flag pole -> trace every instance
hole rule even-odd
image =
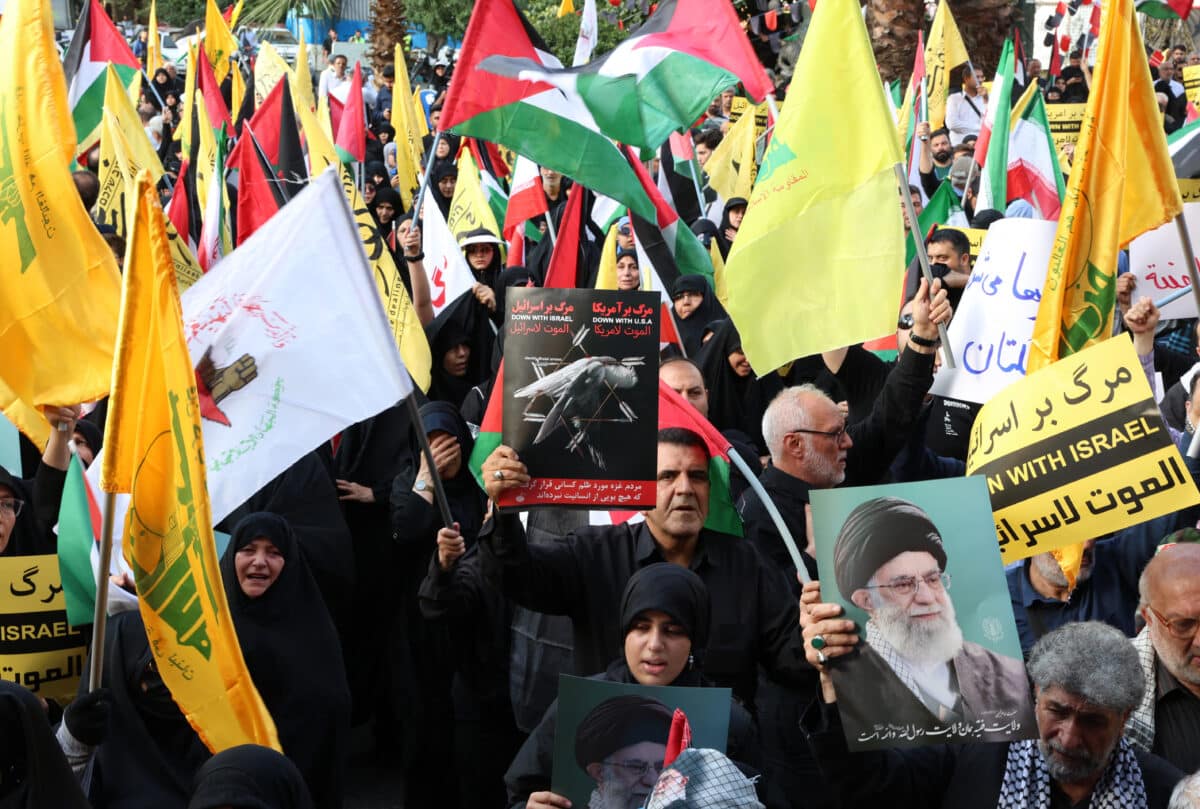
[[[432,451],[426,434],[423,428],[414,395],[410,394],[406,399],[407,407],[425,460],[433,482],[434,495],[445,527],[453,526],[454,521],[447,497],[433,457]]]
[[[780,535],[802,581],[807,584],[811,580],[796,543],[789,529],[775,504],[745,460],[741,458],[735,448],[731,447],[727,450],[729,456],[760,499]]]
[[[103,518],[98,570],[96,574],[97,587],[94,611],[92,643],[89,658],[89,668],[88,691],[93,691],[100,687],[102,678],[107,617],[108,592],[113,540],[116,504],[115,492],[106,492]]]
[[[1181,207],[1180,213],[1176,215],[1175,221],[1191,284],[1191,290],[1196,300],[1198,308],[1200,308],[1200,279],[1197,272],[1196,257],[1188,229],[1184,212]],[[1200,458],[1200,429],[1193,434],[1187,454],[1192,458]]]
[[[924,242],[920,235],[917,215],[908,190],[908,182],[903,163],[897,162],[894,166],[894,170],[901,192],[900,196],[910,224],[909,230],[913,238],[922,273],[929,285],[931,299],[933,294],[932,286],[934,281],[931,271],[929,260]],[[939,323],[937,327],[943,351],[943,361],[946,368],[956,368],[945,324]]]
[[[439,130],[434,133],[434,140],[432,141],[424,172],[413,207],[413,221],[415,222],[421,218],[421,208],[425,194],[429,184],[432,166],[436,158],[437,147],[442,137],[443,132]]]
[[[545,215],[545,219],[547,227],[547,231],[551,239],[552,247],[555,247],[557,243],[557,234],[552,219],[552,212],[548,209]]]

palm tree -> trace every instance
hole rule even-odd
[[[407,32],[407,25],[404,0],[371,0],[370,9],[371,34],[370,47],[370,57],[374,65],[379,66],[391,63],[394,58],[394,48],[397,43],[404,43]]]
[[[919,29],[927,31],[929,24],[923,0],[866,0],[866,21],[881,72],[887,79],[906,78],[912,70]],[[952,0],[949,4],[974,65],[990,73],[995,67],[1005,38],[1010,35],[1019,10],[1015,0]]]

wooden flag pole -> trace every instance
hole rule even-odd
[[[434,495],[445,527],[453,527],[454,521],[441,478],[438,474],[429,442],[421,421],[418,408],[415,401],[415,395],[410,393],[406,398],[407,407],[433,482]]]
[[[89,668],[88,691],[93,691],[100,687],[102,678],[107,617],[109,574],[111,563],[116,503],[114,492],[106,492],[99,557],[99,563],[96,575],[97,585],[93,624],[92,644],[89,659]]]
[[[930,297],[933,297],[933,279],[925,245],[920,233],[917,215],[908,190],[908,183],[903,162],[894,164],[894,169],[901,193],[900,196],[910,224],[909,230],[914,241],[917,255],[923,275],[930,287]],[[937,327],[943,353],[943,362],[946,368],[956,368],[945,324],[939,323]]]

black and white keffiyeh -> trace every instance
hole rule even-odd
[[[1048,768],[1035,739],[1010,743],[997,809],[1050,809],[1050,777]],[[1089,809],[1148,809],[1142,774],[1133,747],[1126,738],[1122,738],[1104,773],[1094,789],[1089,804]]]

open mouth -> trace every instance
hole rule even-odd
[[[665,661],[642,661],[641,665],[644,672],[650,675],[655,676],[660,675],[665,672],[667,665]]]

